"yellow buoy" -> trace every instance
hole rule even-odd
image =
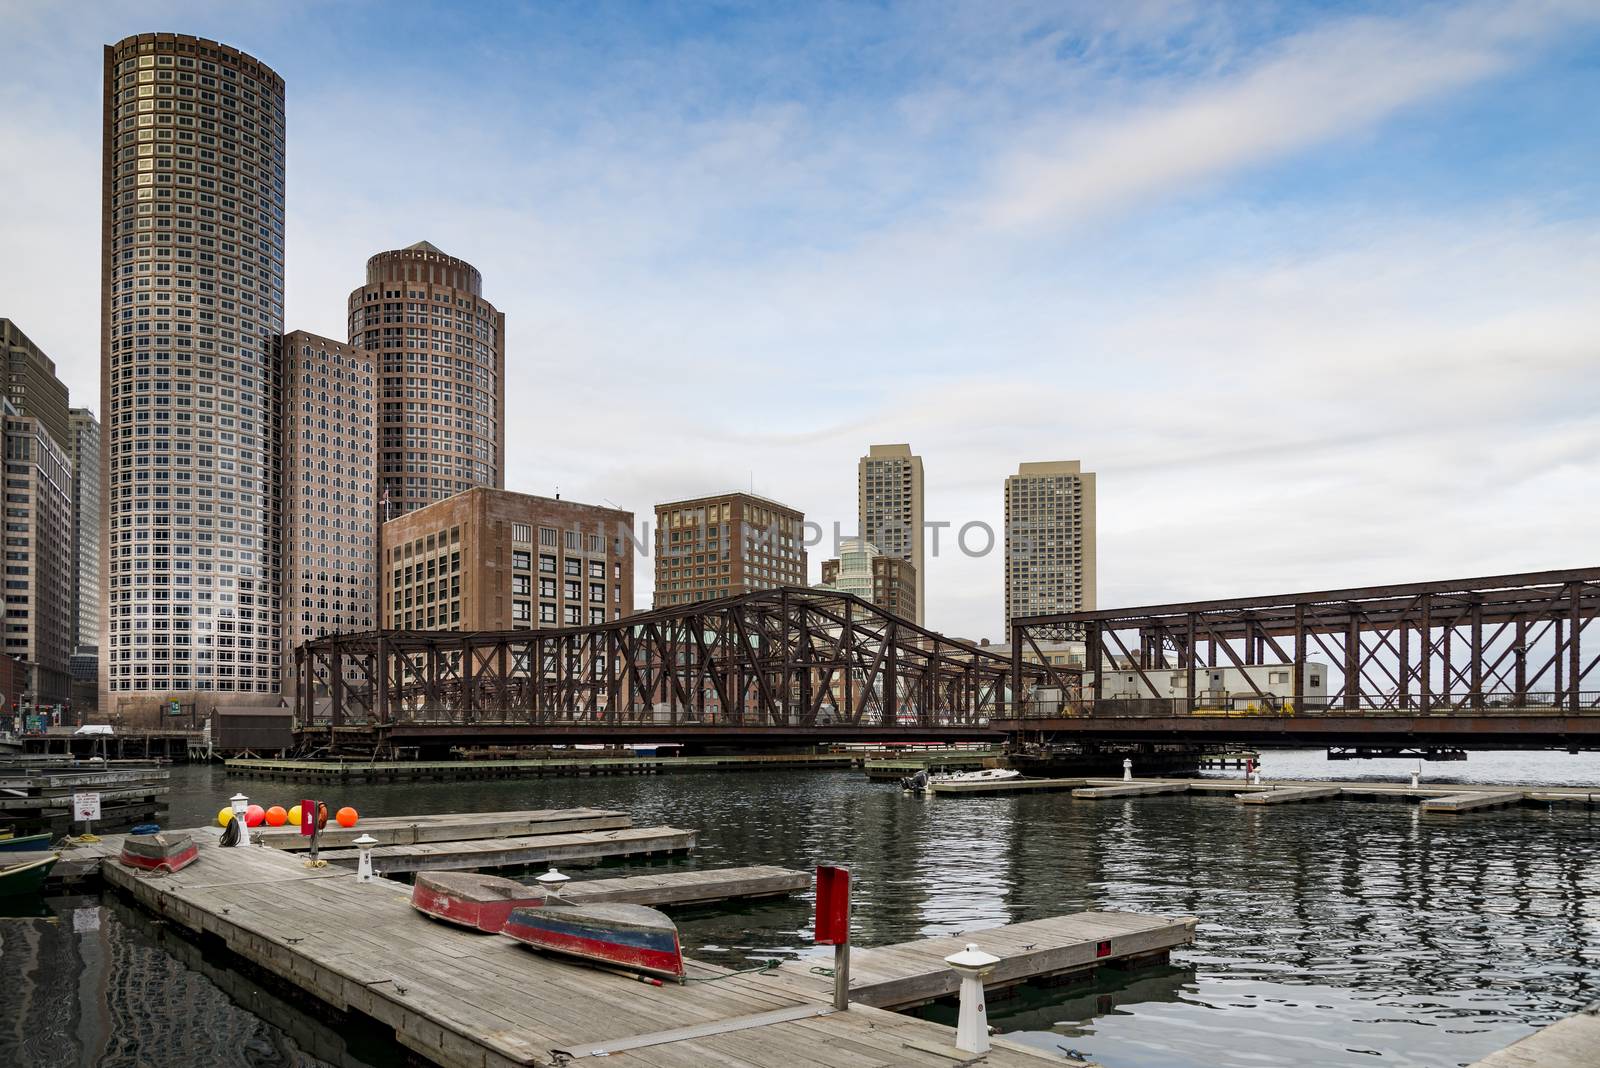
[[[297,804],[288,809],[287,820],[287,824],[297,828],[300,826],[302,815],[301,805]]]
[[[220,826],[226,827],[230,821],[234,818],[234,813],[230,805],[219,810],[217,814],[217,820]]]

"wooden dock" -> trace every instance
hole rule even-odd
[[[975,770],[998,765],[996,761],[1004,755],[1000,749],[975,749],[920,752],[866,758],[862,764],[868,779],[880,781],[896,781],[922,770],[946,769]]]
[[[223,849],[207,839],[198,862],[174,875],[152,878],[107,860],[105,879],[175,925],[217,937],[234,952],[341,1012],[358,1011],[392,1029],[399,1043],[446,1068],[556,1065],[600,1055],[625,1055],[631,1064],[668,1068],[715,1064],[724,1068],[768,1068],[775,1064],[866,1068],[870,1065],[949,1067],[977,1062],[954,1049],[951,1029],[861,1003],[837,1013],[824,1001],[827,983],[809,972],[810,960],[742,974],[690,960],[690,978],[721,980],[651,987],[626,976],[562,961],[509,940],[429,920],[410,908],[407,888],[384,878],[362,884],[336,865],[311,869],[299,855],[272,849]],[[956,945],[974,941],[1003,958],[995,977],[1001,983],[1148,956],[1192,937],[1193,919],[1164,920],[1121,914],[1089,913],[854,954],[862,995],[900,985],[894,999],[931,996],[954,984],[936,975],[934,962]],[[984,1068],[1013,1068],[1084,1063],[996,1038]],[[101,847],[114,854],[118,841],[112,835]]]
[[[574,880],[562,889],[561,898],[574,903],[617,902],[663,907],[704,905],[736,900],[740,901],[785,896],[811,888],[814,877],[811,873],[773,866],[750,866],[737,868],[675,872],[596,880]]]
[[[1070,790],[1084,785],[1085,779],[1019,779],[963,782],[931,782],[928,789],[931,793],[941,796],[973,796]]]
[[[1509,791],[1472,790],[1432,797],[1420,802],[1423,812],[1454,813],[1519,804],[1524,800],[1524,791]]]
[[[421,870],[488,870],[548,864],[559,865],[682,852],[695,848],[697,831],[668,827],[628,828],[613,830],[423,843],[372,847],[373,870],[383,875],[415,872]],[[352,847],[321,850],[319,856],[328,862],[353,868],[358,864],[360,850]]]
[[[1072,797],[1079,799],[1115,799],[1132,797],[1187,793],[1189,788],[1187,783],[1179,782],[1119,782],[1108,785],[1088,785],[1072,790]]]
[[[848,768],[862,762],[859,753],[797,753],[727,754],[703,756],[659,756],[595,755],[591,752],[580,751],[559,756],[512,760],[479,760],[348,762],[303,760],[231,759],[225,762],[230,775],[329,785],[425,781],[434,782],[534,778],[538,777],[655,774],[674,772],[742,771],[793,768]]]
[[[1600,1060],[1600,1002],[1596,1002],[1575,1014],[1550,1025],[1474,1063],[1470,1068],[1593,1068]]]
[[[1342,794],[1342,787],[1335,785],[1320,786],[1278,787],[1261,788],[1235,794],[1236,798],[1243,804],[1260,805],[1272,805],[1340,798]]]
[[[943,959],[971,943],[1002,959],[985,983],[986,989],[998,989],[1024,982],[1095,970],[1109,958],[1122,963],[1164,963],[1170,950],[1194,941],[1195,917],[1168,917],[1116,912],[1087,912],[887,946],[853,951],[851,965],[851,998],[879,1008],[904,1009],[956,994],[960,981]]]
[[[351,845],[363,832],[373,837],[382,845],[399,845],[619,829],[632,826],[631,818],[621,811],[576,807],[578,808],[475,813],[458,813],[362,818],[356,827],[347,829],[330,823],[320,834],[320,845],[325,848]],[[301,835],[297,828],[260,827],[252,830],[252,835],[264,844],[280,849],[300,850],[309,848],[309,839]]]

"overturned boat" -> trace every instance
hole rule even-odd
[[[535,948],[596,963],[681,980],[685,974],[678,933],[671,919],[656,909],[634,904],[600,903],[589,905],[549,905],[513,908],[501,932]]]
[[[171,832],[160,832],[153,834],[129,834],[124,839],[119,859],[124,866],[153,871],[177,872],[198,859],[198,846],[187,834]]]
[[[423,871],[416,874],[411,899],[412,906],[423,913],[453,923],[491,933],[500,933],[514,908],[543,906],[546,900],[543,892],[508,878],[467,872]]]

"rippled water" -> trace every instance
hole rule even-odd
[[[991,1022],[1032,1045],[1077,1049],[1111,1068],[1140,1066],[1463,1065],[1600,996],[1600,812],[1517,809],[1425,818],[1413,805],[1346,801],[1256,809],[1216,799],[1153,797],[1124,802],[1087,802],[1056,794],[987,799],[917,799],[851,772],[770,772],[352,788],[329,801],[354,804],[366,815],[587,805],[625,809],[639,824],[668,823],[702,830],[699,852],[652,867],[845,862],[855,870],[857,942],[871,945],[1095,908],[1196,915],[1198,942],[1166,968],[1107,976],[1094,986],[1030,991],[991,1003]],[[218,1046],[199,1023],[171,1040],[195,1057],[142,1063],[387,1063],[382,1043],[351,1051],[297,1013],[237,1010],[250,1040]],[[678,916],[687,952],[727,962],[809,954],[809,903],[795,900]],[[292,801],[306,787],[229,778],[217,768],[176,769],[171,826],[204,823],[236,788],[264,803]],[[210,1011],[267,995],[223,988],[140,915],[120,904],[103,922],[159,957]],[[1319,754],[1269,754],[1267,775],[1405,778],[1413,765],[1402,762],[1327,763]],[[1579,781],[1600,771],[1594,758],[1510,755],[1530,780]],[[1426,765],[1425,778],[1501,781],[1499,762]],[[0,925],[0,974],[12,976],[16,924],[45,923],[23,919]],[[140,984],[121,984],[128,1014],[150,1015]],[[645,866],[606,865],[608,875]],[[0,1010],[12,1007],[0,983]]]

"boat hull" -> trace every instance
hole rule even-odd
[[[5,868],[6,861],[0,859],[0,897],[12,897],[38,894],[42,889],[45,879],[60,857],[54,853],[40,854],[24,854],[28,859],[11,862],[11,866]]]
[[[685,975],[677,929],[668,916],[645,906],[621,904],[561,905],[513,909],[502,933],[538,949],[649,974],[679,979]]]
[[[142,870],[176,872],[198,859],[198,847],[188,836],[162,833],[150,835],[129,835],[125,838],[119,860],[125,866]]]
[[[473,873],[424,871],[417,874],[412,890],[411,905],[419,911],[442,920],[489,933],[500,933],[514,908],[537,907],[544,904],[543,894],[511,879]]]
[[[52,841],[52,835],[47,833],[20,837],[0,839],[0,853],[9,852],[24,852],[47,851]]]

